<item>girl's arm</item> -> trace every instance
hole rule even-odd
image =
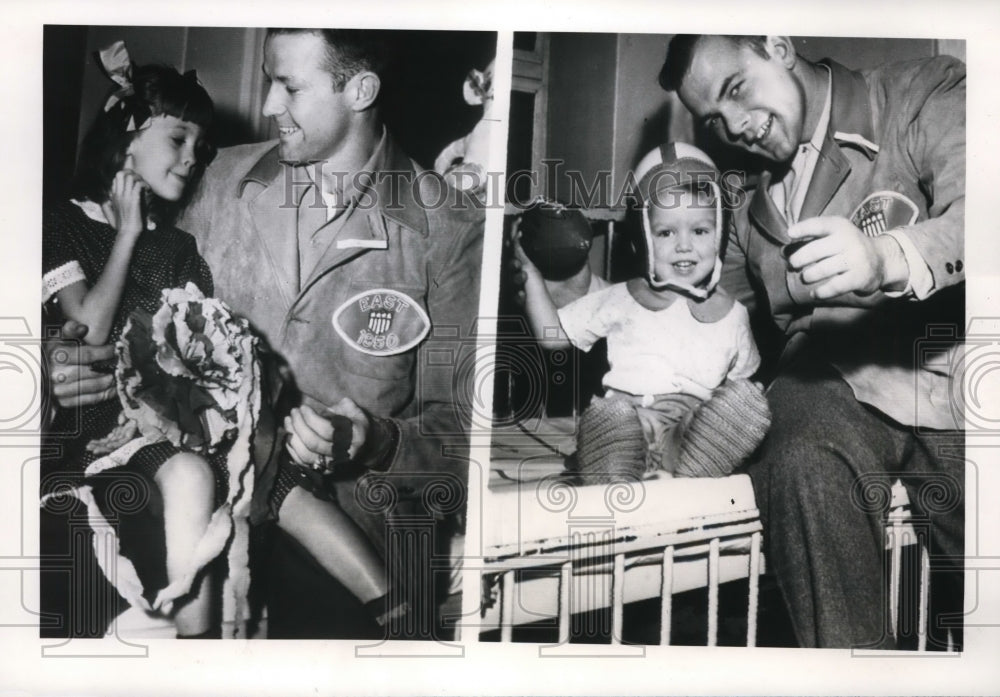
[[[104,205],[105,214],[118,231],[108,260],[97,282],[88,290],[82,280],[57,292],[56,295],[66,317],[87,325],[89,329],[84,338],[88,345],[103,345],[107,341],[122,294],[135,242],[143,228],[141,205],[142,192],[146,185],[128,168],[117,174],[112,183],[109,203]]]
[[[514,252],[525,274],[525,308],[532,331],[542,347],[548,349],[565,349],[570,347],[571,343],[562,329],[556,307],[549,293],[544,280],[540,272],[527,256],[520,245],[520,235],[518,231],[514,239]]]

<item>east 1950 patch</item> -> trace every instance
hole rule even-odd
[[[332,321],[335,330],[350,346],[366,354],[377,356],[396,355],[407,351],[421,342],[430,331],[430,319],[420,304],[405,294],[396,290],[380,288],[363,292],[352,297],[333,312]]]
[[[892,191],[880,191],[867,196],[851,215],[851,221],[868,236],[873,237],[893,229],[911,225],[915,222],[919,214],[919,209],[911,200],[902,194]]]

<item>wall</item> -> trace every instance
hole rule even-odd
[[[66,105],[79,107],[60,116],[65,122],[64,132],[78,130],[77,145],[113,86],[98,67],[94,53],[119,40],[124,40],[135,64],[160,63],[175,67],[182,72],[193,68],[216,104],[217,119],[213,138],[219,147],[263,140],[276,135],[269,120],[260,116],[267,85],[262,70],[265,29],[250,28],[152,27],[93,26],[75,28],[86,35],[84,47],[58,54],[65,72],[83,70],[82,86],[71,89],[46,87],[47,91],[65,95]],[[407,31],[393,35],[400,57],[395,70],[383,77],[383,117],[403,148],[425,167],[433,166],[434,158],[446,144],[467,134],[481,117],[482,108],[470,106],[463,101],[463,82],[470,68],[484,69],[496,53],[495,32]]]
[[[100,71],[93,54],[118,40],[125,40],[132,59],[137,64],[158,63],[173,66],[182,73],[192,68],[215,102],[218,116],[216,135],[217,145],[224,146],[267,138],[268,124],[260,118],[262,91],[262,47],[264,30],[248,28],[126,27],[88,27],[86,53],[80,58],[86,62],[81,102],[80,125],[80,138],[107,95],[112,83]]]
[[[656,81],[665,56],[666,42],[662,35],[624,34],[618,37],[616,98],[618,117],[615,132],[614,173],[615,192],[624,184],[625,174],[630,171],[642,156],[666,140],[675,112],[680,105],[674,105]]]
[[[794,44],[798,53],[812,60],[830,58],[852,69],[864,69],[874,67],[882,63],[907,60],[935,55],[935,41],[930,39],[871,39],[828,37],[794,37]]]
[[[589,185],[602,169],[611,168],[611,203],[625,181],[627,173],[645,153],[666,140],[693,140],[693,122],[675,96],[665,93],[656,82],[671,35],[635,34],[583,34],[555,33],[551,35],[550,52],[546,157],[564,160],[567,168],[580,170]],[[964,42],[938,42],[928,39],[879,39],[820,37],[795,37],[797,51],[809,59],[829,57],[855,69],[867,68],[885,62],[930,56],[943,51],[964,58]],[[567,201],[570,191],[564,178],[555,192],[556,197]]]
[[[612,34],[555,33],[550,36],[548,86],[548,133],[545,157],[563,160],[566,170],[582,172],[589,181],[613,162],[616,114],[620,106],[616,97],[617,36]],[[554,191],[542,184],[541,188],[548,196],[567,201],[568,191],[561,186]]]

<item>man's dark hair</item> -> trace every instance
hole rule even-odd
[[[316,35],[323,39],[326,47],[324,69],[330,73],[336,91],[342,91],[349,80],[360,72],[370,71],[382,78],[392,58],[392,49],[391,32],[376,30],[323,29],[268,28],[267,33],[268,38],[274,35],[304,33]]]
[[[669,43],[665,60],[658,77],[659,84],[667,91],[677,91],[691,65],[695,49],[699,40],[710,35],[700,35],[678,34],[673,37]],[[766,49],[766,36],[730,35],[719,35],[735,44],[749,47],[759,55],[765,58],[769,55]]]

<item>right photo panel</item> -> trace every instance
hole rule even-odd
[[[965,436],[961,399],[951,391],[965,324],[966,43],[957,40],[809,37],[515,32],[508,144],[503,269],[499,297],[491,463],[483,516],[485,541],[479,641],[539,643],[552,654],[628,655],[652,644],[962,651]]]

